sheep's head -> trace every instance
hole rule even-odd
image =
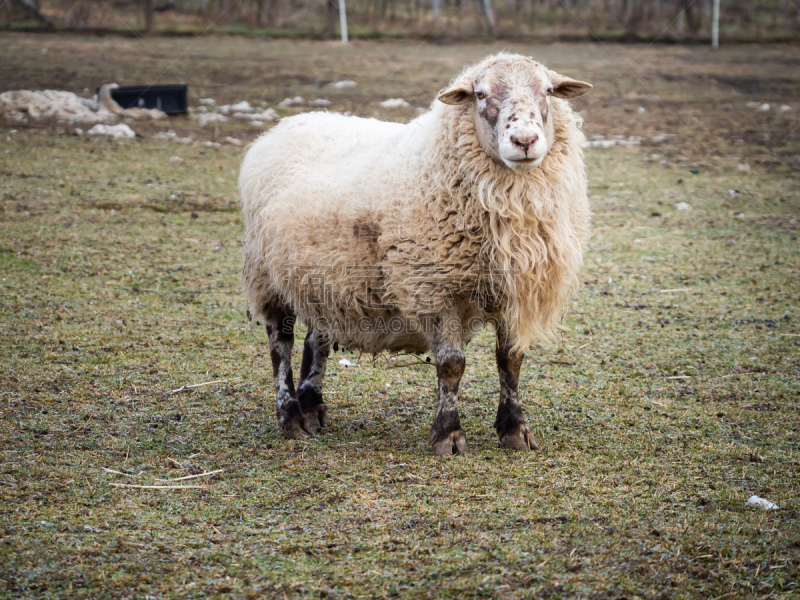
[[[551,106],[553,98],[567,99],[583,95],[593,88],[590,84],[565,77],[526,57],[515,55],[501,54],[486,60],[469,71],[437,96],[441,102],[452,105],[471,104],[475,119],[477,135],[484,151],[496,161],[516,171],[529,171],[539,166],[553,145],[554,130]]]

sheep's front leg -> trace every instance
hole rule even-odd
[[[461,427],[457,405],[459,384],[465,368],[465,357],[460,339],[456,340],[449,340],[439,336],[431,346],[434,356],[437,370],[438,386],[438,403],[436,416],[430,432],[430,440],[434,453],[439,456],[467,453],[466,434]]]
[[[291,365],[291,355],[294,338],[295,315],[282,306],[267,307],[266,314],[266,328],[270,342],[274,389],[276,394],[276,404],[278,421],[284,437],[290,439],[300,439],[305,438],[312,434],[296,396]]]
[[[513,344],[507,333],[505,326],[499,325],[497,333],[496,357],[500,381],[500,396],[495,427],[502,444],[507,447],[522,450],[533,450],[538,448],[531,429],[525,419],[519,399],[518,388],[520,371],[524,356],[523,352],[513,352],[511,348]]]
[[[328,410],[322,396],[322,385],[330,349],[330,342],[327,335],[310,327],[305,339],[300,374],[300,382],[297,395],[303,413],[310,427],[318,429],[327,425]]]

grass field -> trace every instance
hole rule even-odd
[[[242,228],[235,185],[242,146],[205,147],[200,141],[252,140],[259,131],[241,123],[203,129],[187,118],[132,126],[141,136],[126,142],[72,135],[74,127],[50,123],[0,124],[0,495],[0,596],[40,598],[357,598],[795,598],[800,596],[800,250],[800,102],[800,51],[797,47],[695,48],[593,45],[511,46],[566,74],[595,83],[595,91],[576,102],[590,137],[643,136],[642,145],[586,150],[594,224],[580,291],[569,305],[559,345],[529,351],[521,382],[528,418],[542,447],[534,454],[500,449],[492,427],[498,392],[491,333],[485,332],[468,347],[460,405],[471,453],[447,460],[433,457],[426,439],[435,408],[434,370],[427,366],[397,368],[384,357],[361,357],[356,367],[340,367],[335,353],[325,383],[331,423],[325,433],[306,443],[282,440],[276,427],[266,334],[248,329],[238,282]],[[201,97],[275,105],[286,96],[327,97],[333,109],[397,120],[411,119],[463,65],[503,46],[431,46],[403,43],[340,45],[228,39],[154,40],[5,35],[0,40],[0,80],[5,89],[65,89],[77,92],[113,80],[123,84],[187,81],[192,105]],[[204,487],[176,491],[116,487],[112,484],[152,485],[210,471],[220,472],[177,482]],[[356,79],[358,88],[332,91],[314,86],[315,80]],[[753,493],[778,503],[779,511],[761,511],[744,507]],[[159,140],[153,134],[166,128],[196,139],[191,145]],[[380,109],[377,102],[394,96],[409,100],[409,109]]]

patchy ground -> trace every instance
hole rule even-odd
[[[530,352],[521,382],[529,417],[543,448],[525,455],[501,449],[491,428],[498,394],[490,333],[470,345],[461,403],[471,454],[445,461],[431,456],[426,440],[435,405],[432,367],[388,368],[385,357],[344,368],[335,354],[326,383],[332,426],[311,442],[286,442],[277,435],[264,332],[247,330],[239,287],[241,222],[234,183],[243,148],[202,146],[201,141],[252,140],[259,130],[242,121],[203,127],[186,116],[163,123],[129,123],[142,137],[119,141],[72,135],[75,125],[2,123],[0,230],[0,572],[4,597],[459,597],[540,598],[797,597],[800,577],[800,372],[799,133],[800,49],[788,47],[698,48],[585,45],[512,48],[597,87],[577,104],[595,141],[632,136],[642,145],[587,149],[594,224],[581,290],[569,308],[560,345]],[[93,89],[101,83],[189,82],[193,108],[202,97],[274,107],[287,96],[331,99],[331,109],[400,120],[412,118],[463,65],[501,47],[299,43],[228,39],[146,40],[8,35],[0,39],[0,80],[7,89]],[[157,485],[188,475],[202,475],[176,483],[204,487],[175,491],[115,487],[110,484]],[[753,493],[781,506],[770,512],[744,508]],[[168,128],[196,141],[184,144],[153,138]],[[377,103],[399,96],[411,107],[384,110]],[[334,91],[323,82],[354,79],[358,87]]]

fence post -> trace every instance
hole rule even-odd
[[[339,0],[339,11],[340,23],[341,39],[342,43],[348,43],[348,35],[347,22],[345,0]]]
[[[712,48],[716,50],[719,46],[719,29],[720,7],[720,0],[714,0],[713,4],[712,23]]]

